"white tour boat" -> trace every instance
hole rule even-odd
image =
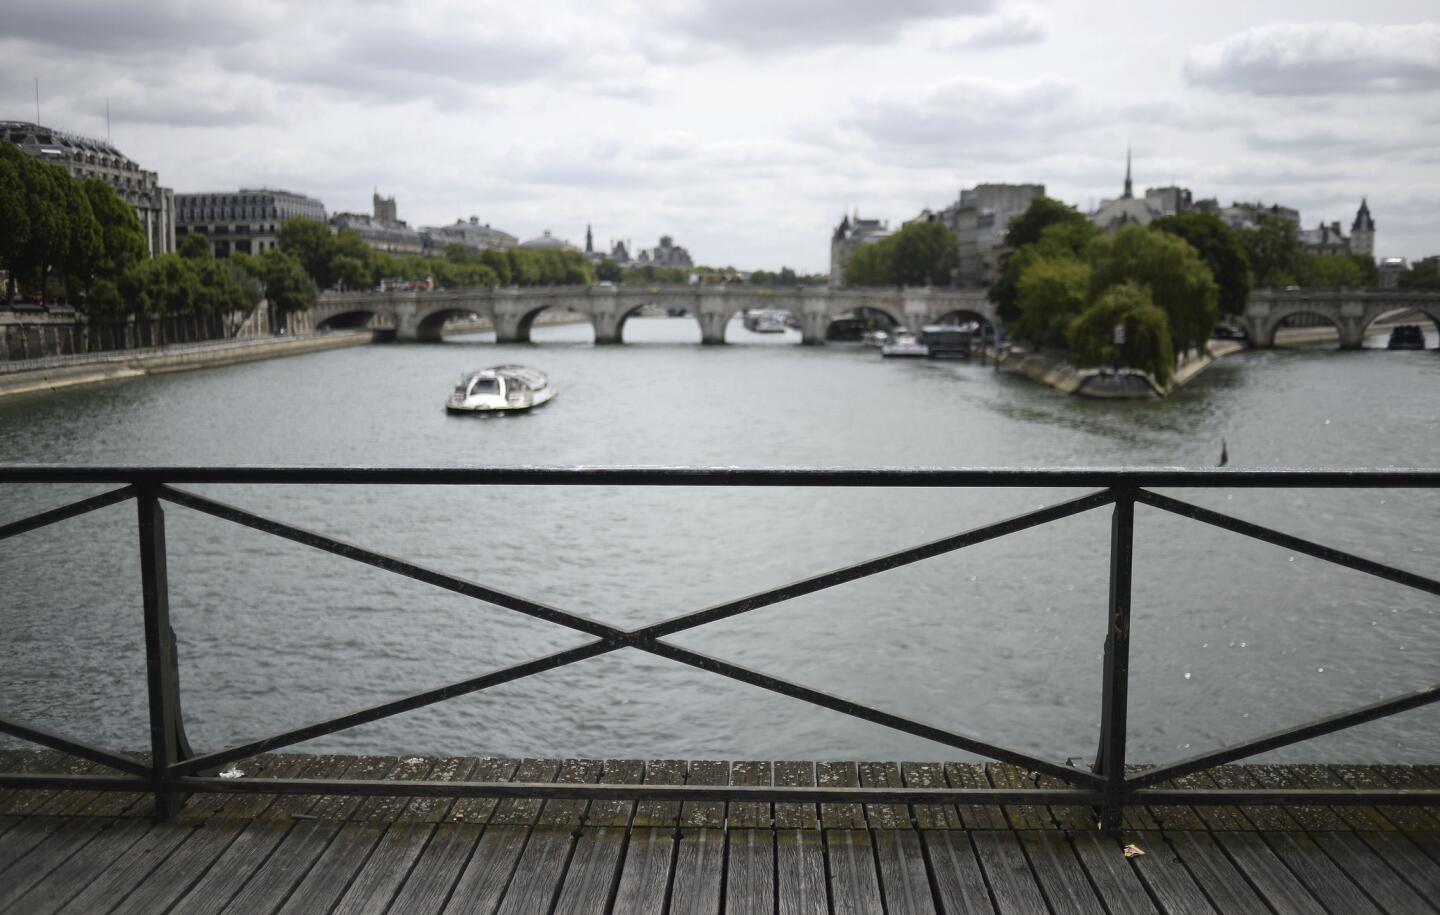
[[[533,368],[515,365],[501,365],[467,374],[446,400],[446,411],[459,413],[510,412],[523,412],[550,401],[556,394],[545,373]]]
[[[929,347],[916,338],[914,334],[904,327],[896,327],[889,343],[882,345],[881,352],[884,357],[895,358],[904,358],[925,357],[929,355]]]

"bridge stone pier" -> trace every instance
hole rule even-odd
[[[1390,289],[1342,289],[1256,289],[1251,292],[1241,322],[1247,334],[1250,346],[1264,348],[1273,347],[1276,333],[1286,318],[1303,314],[1318,315],[1333,324],[1338,331],[1341,349],[1362,348],[1367,329],[1381,316],[1412,309],[1426,315],[1440,331],[1440,292]]]
[[[723,285],[581,286],[423,291],[324,293],[311,311],[316,327],[366,326],[373,321],[393,326],[398,340],[440,340],[446,320],[478,315],[492,320],[499,343],[528,342],[536,316],[548,309],[565,309],[588,317],[598,344],[621,343],[625,321],[646,306],[685,310],[699,322],[703,343],[724,344],[726,327],[734,316],[752,308],[788,310],[799,318],[804,344],[823,344],[830,323],[860,309],[871,309],[913,328],[948,319],[998,321],[984,291],[914,288],[888,290],[806,287],[780,289],[730,284]]]

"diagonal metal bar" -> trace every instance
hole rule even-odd
[[[1418,574],[1399,569],[1320,544],[1149,491],[1142,490],[1137,495],[1137,500],[1152,507],[1289,549],[1435,595],[1440,596],[1440,582]]]
[[[135,495],[136,489],[132,484],[81,500],[0,526],[0,540],[2,540],[75,517],[127,500]]]
[[[860,719],[991,758],[1009,762],[1057,777],[1067,782],[1097,788],[1104,784],[1104,779],[1093,773],[1044,760],[1021,751],[958,734],[915,720],[874,708],[796,683],[664,642],[637,642],[633,647],[722,676]]]
[[[150,768],[137,759],[99,747],[71,739],[39,727],[0,717],[0,732],[8,734],[98,763],[127,773],[148,777],[150,773]]]
[[[791,599],[813,593],[936,556],[951,552],[1088,511],[1113,502],[1115,497],[1110,489],[1089,494],[923,544],[801,579],[792,583],[658,622],[633,631],[634,638],[659,638]]]
[[[471,678],[377,705],[329,720],[300,727],[241,745],[179,761],[167,770],[173,775],[187,775],[281,748],[459,696],[479,691],[607,653],[623,646],[612,640],[597,640],[580,646],[537,658]]]
[[[1143,788],[1165,780],[1185,775],[1303,741],[1440,701],[1440,684],[1376,702],[1351,711],[1329,716],[1301,725],[1268,734],[1248,741],[1154,768],[1148,769],[1126,780],[1127,789]]]
[[[166,486],[161,488],[160,495],[164,499],[212,516],[428,584],[456,593],[589,634],[605,637],[624,636],[625,630],[588,617],[502,591],[298,527],[269,519],[240,508]]]

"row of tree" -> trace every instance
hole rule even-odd
[[[1372,257],[1344,254],[1316,255],[1305,252],[1298,241],[1298,228],[1294,222],[1275,215],[1264,215],[1259,218],[1257,227],[1242,229],[1235,233],[1238,243],[1244,251],[1256,286],[1283,287],[1293,285],[1312,287],[1362,287],[1379,285],[1378,270]]]
[[[923,222],[907,225],[899,232],[873,244],[863,246],[856,250],[845,268],[844,280],[847,285],[879,287],[922,286],[949,286],[958,263],[958,251],[954,234],[943,224],[936,222]]]

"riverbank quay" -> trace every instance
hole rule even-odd
[[[1065,353],[1056,351],[1026,352],[1012,349],[1001,351],[999,365],[1065,393],[1100,399],[1154,399],[1163,398],[1198,375],[1217,359],[1245,349],[1243,342],[1231,340],[1208,340],[1204,353],[1192,354],[1179,365],[1168,385],[1161,385],[1147,373],[1129,370],[1081,369],[1069,361]]]
[[[150,797],[59,787],[0,792],[0,910],[19,913],[306,912],[445,913],[1008,913],[1430,913],[1440,898],[1440,823],[1435,809],[1403,804],[1324,807],[1204,803],[1219,787],[1256,794],[1301,786],[1346,790],[1440,788],[1440,768],[1429,766],[1223,766],[1177,779],[1174,790],[1194,794],[1129,809],[1121,835],[1098,833],[1090,807],[1054,803],[1048,778],[1002,763],[635,760],[266,754],[239,761],[230,794],[193,794],[169,822],[154,822]],[[104,768],[45,750],[0,753],[5,770],[55,771],[80,779]],[[266,785],[273,778],[349,781],[357,794],[316,794]],[[988,789],[998,803],[896,798],[897,787],[921,792]],[[446,787],[474,778],[514,789],[463,795]],[[706,793],[724,785],[755,799],[713,800]],[[585,797],[585,788],[627,788],[626,796]],[[777,789],[816,797],[776,802],[763,795]],[[840,788],[853,795],[825,803]]]
[[[34,393],[94,383],[241,363],[368,344],[375,338],[371,330],[336,330],[281,336],[251,337],[236,340],[214,341],[149,348],[58,356],[24,360],[0,361],[0,396]]]

